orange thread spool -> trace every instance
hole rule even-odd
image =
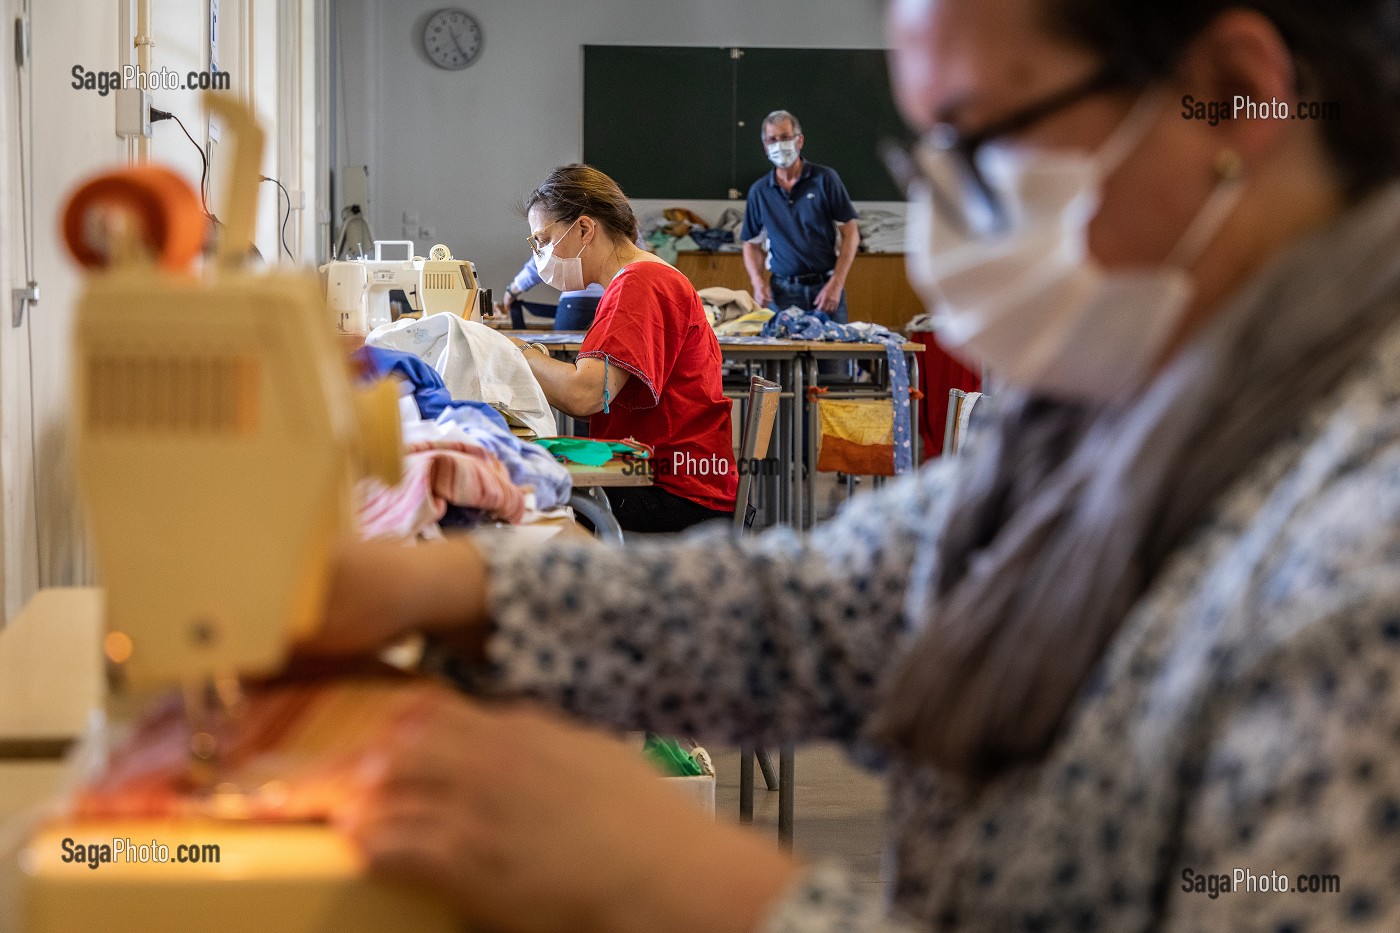
[[[109,257],[99,245],[91,242],[88,236],[88,221],[93,210],[108,208],[124,210],[140,232],[141,240],[160,266],[173,272],[186,268],[203,247],[206,230],[206,218],[195,190],[181,175],[166,167],[158,165],[142,165],[104,173],[87,181],[71,195],[65,209],[62,224],[65,243],[77,262],[89,269],[109,264]]]

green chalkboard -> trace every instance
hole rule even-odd
[[[895,201],[903,198],[876,154],[879,140],[910,136],[892,104],[884,50],[607,46],[584,46],[584,160],[614,177],[630,197],[670,199],[722,199],[744,195],[749,185],[770,168],[759,140],[761,120],[771,111],[784,108],[800,118],[805,136],[804,156],[838,170],[855,201]]]

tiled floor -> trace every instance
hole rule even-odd
[[[847,866],[864,885],[883,887],[881,864],[884,842],[886,795],[882,781],[852,764],[838,746],[820,745],[799,749],[795,762],[794,849],[805,858],[837,861]],[[737,820],[739,793],[739,756],[736,750],[710,748],[717,771],[716,808],[720,817]],[[860,492],[873,488],[871,477],[861,477],[851,486],[827,472],[817,475],[816,502],[818,520],[826,520],[845,502],[851,491]],[[778,793],[767,791],[756,766],[754,820],[756,830],[777,839]],[[777,749],[771,755],[777,767]]]
[[[794,801],[794,843],[796,851],[805,858],[837,860],[848,866],[862,881],[876,887],[882,884],[880,864],[883,848],[886,794],[881,780],[854,766],[838,747],[826,745],[798,749],[795,766],[796,790]],[[716,810],[722,818],[737,819],[739,792],[739,756],[735,751],[711,749],[717,773]],[[766,791],[757,767],[754,812],[756,829],[776,839],[778,793]],[[777,766],[776,748],[771,756]]]

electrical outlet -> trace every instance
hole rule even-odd
[[[151,107],[149,91],[135,87],[127,87],[115,89],[116,135],[123,138],[151,137]]]

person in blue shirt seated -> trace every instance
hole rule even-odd
[[[590,284],[582,290],[561,292],[557,308],[554,312],[554,325],[556,330],[587,330],[592,323],[603,289],[602,285]],[[510,314],[513,327],[520,329],[525,327],[523,309],[515,307],[521,296],[525,292],[542,282],[532,254],[507,288],[500,306],[501,311]],[[548,313],[548,306],[531,302],[528,309],[533,313]]]

